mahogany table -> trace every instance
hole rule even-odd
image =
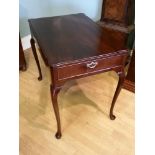
[[[35,44],[36,43],[38,44],[41,55],[46,65],[49,66],[51,74],[51,94],[52,102],[56,118],[57,123],[57,127],[56,138],[61,138],[61,125],[60,120],[59,109],[57,101],[57,97],[60,90],[66,81],[73,79],[76,79],[112,70],[116,72],[119,76],[119,80],[112,102],[110,110],[110,119],[114,120],[115,118],[113,111],[116,100],[120,92],[125,76],[124,71],[124,67],[126,59],[128,55],[128,50],[126,47],[126,43],[127,35],[124,33],[110,29],[101,27],[99,26],[85,15],[81,13],[80,14],[64,15],[66,16],[49,17],[34,19],[29,19],[29,23],[32,37],[30,41],[32,49],[37,65],[39,71],[39,75],[38,80],[42,80],[42,75],[38,57],[37,54]]]

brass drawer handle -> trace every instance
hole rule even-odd
[[[98,64],[98,62],[96,62],[92,61],[92,62],[87,64],[87,68],[91,68],[91,69],[95,68]]]

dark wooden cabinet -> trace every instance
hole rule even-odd
[[[103,4],[102,8],[101,19],[98,23],[100,26],[109,28],[110,29],[115,29],[115,30],[127,33],[128,35],[127,39],[125,43],[130,50],[132,50],[135,37],[134,23],[135,13],[135,0],[103,0]],[[135,49],[131,57],[128,57],[126,64],[130,63],[126,78],[123,86],[124,88],[129,90],[133,92],[135,91]]]
[[[19,70],[25,71],[26,69],[26,62],[23,49],[20,36],[19,37]]]
[[[135,4],[135,0],[103,0],[102,12],[101,17],[101,21],[112,23],[119,24],[119,25],[126,26],[134,24],[134,15],[135,13],[134,8]]]
[[[127,75],[124,82],[123,86],[124,88],[133,92],[135,92],[135,50],[133,50],[133,54],[132,55],[130,64],[128,70]]]

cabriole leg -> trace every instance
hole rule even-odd
[[[116,118],[114,114],[113,115],[113,111],[115,104],[115,103],[117,99],[121,89],[122,88],[125,77],[125,75],[124,70],[121,72],[117,72],[117,73],[119,77],[119,79],[117,87],[113,98],[110,110],[110,119],[113,120]]]
[[[60,139],[62,135],[61,132],[61,126],[60,117],[58,104],[57,100],[58,94],[61,88],[59,87],[54,88],[51,84],[50,89],[51,87],[51,95],[53,107],[56,119],[57,123],[57,131],[55,135],[56,138],[59,139]]]
[[[42,76],[41,69],[39,61],[36,50],[35,43],[35,41],[32,37],[30,41],[32,49],[35,60],[38,68],[39,74],[38,80],[41,81],[42,80]]]

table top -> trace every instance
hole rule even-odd
[[[30,28],[33,35],[37,41],[41,49],[44,56],[47,60],[49,65],[52,66],[52,65],[64,62],[68,62],[96,56],[105,55],[114,55],[120,53],[126,52],[127,47],[126,46],[127,34],[125,33],[110,29],[101,27],[94,22],[88,17],[81,13],[80,14],[76,14],[60,16],[52,17],[48,17],[33,19],[29,19]]]

